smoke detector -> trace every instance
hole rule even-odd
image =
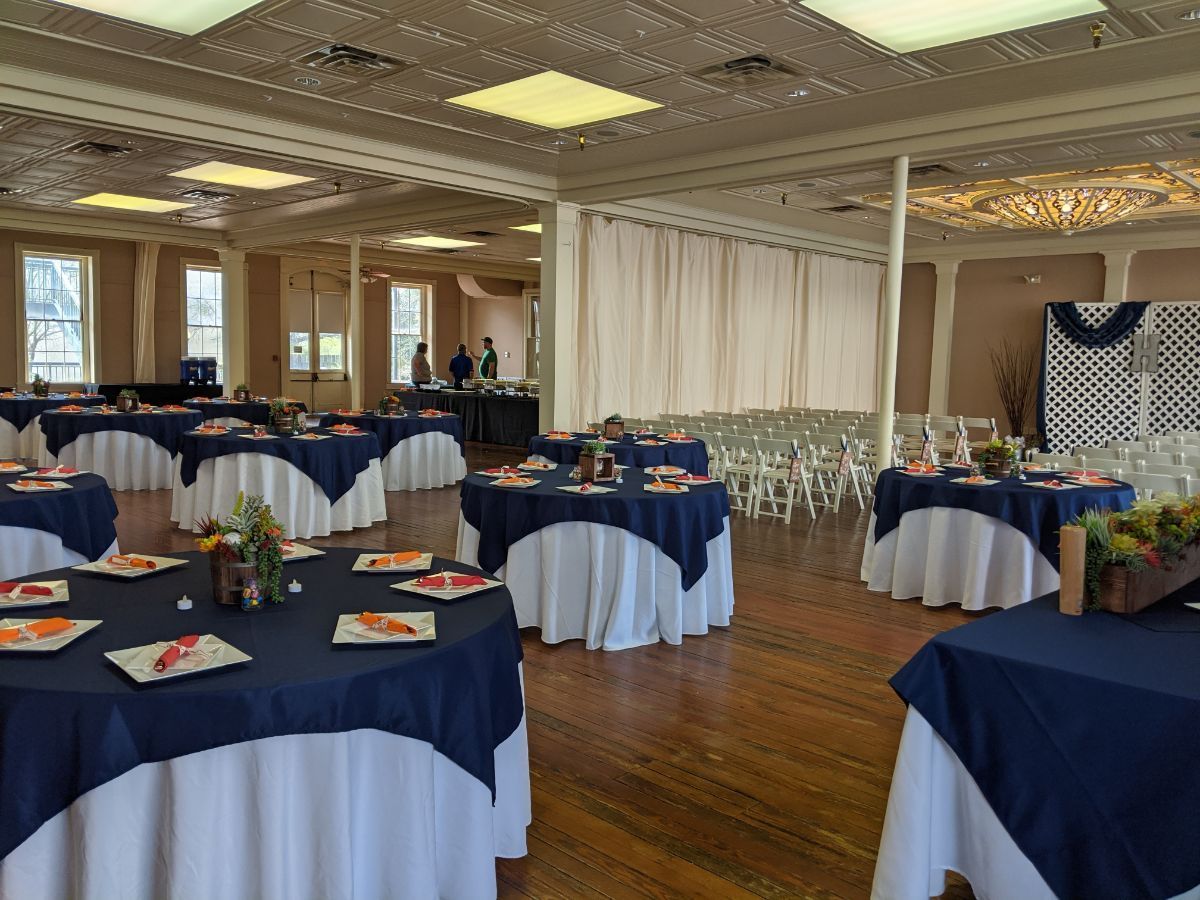
[[[778,81],[796,78],[801,73],[765,55],[754,54],[702,69],[695,73],[701,79],[725,86],[741,88],[756,87]]]

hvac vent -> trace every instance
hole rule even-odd
[[[181,196],[203,202],[220,202],[232,199],[236,195],[203,189],[198,188],[181,192]]]
[[[372,77],[384,74],[392,74],[411,67],[411,65],[383,55],[346,44],[334,43],[310,52],[298,58],[296,62],[318,69],[358,77]]]
[[[841,205],[827,208],[825,208],[819,211],[838,214],[858,211],[862,208],[854,205]]]
[[[930,164],[912,167],[909,169],[909,177],[913,177],[918,178],[932,176],[940,176],[953,174],[951,170],[945,166],[940,164]]]
[[[20,190],[1,186],[0,186],[0,196],[18,194]]]
[[[68,148],[71,152],[98,155],[113,158],[123,157],[135,151],[132,147],[116,145],[99,142],[86,141],[75,144]]]
[[[463,233],[468,236],[483,238],[488,237],[496,237],[500,236],[499,234],[483,230],[477,230],[473,231],[470,231]]]
[[[700,78],[710,82],[733,87],[753,87],[797,77],[799,73],[783,64],[764,55],[751,55],[702,69],[695,73]]]

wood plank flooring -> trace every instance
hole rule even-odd
[[[732,625],[683,642],[616,652],[586,651],[581,641],[546,646],[532,628],[524,633],[526,693],[534,810],[527,858],[498,862],[502,897],[866,898],[868,894],[904,709],[886,681],[932,635],[973,618],[955,607],[935,610],[868,592],[857,579],[867,518],[852,503],[838,514],[820,510],[815,524],[799,513],[792,525],[735,517],[732,528],[736,606]],[[387,524],[311,542],[378,549],[418,546],[452,558],[456,544],[458,488],[387,495]],[[117,493],[121,548],[150,553],[193,548],[192,537],[169,522],[170,492]],[[521,458],[512,448],[467,445],[470,470]],[[945,896],[971,897],[969,887],[959,881]]]

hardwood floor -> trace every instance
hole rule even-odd
[[[586,651],[580,641],[546,646],[532,628],[524,633],[526,693],[534,809],[527,858],[498,862],[502,897],[742,897],[867,898],[904,708],[886,681],[931,635],[972,619],[956,607],[934,610],[867,592],[857,578],[867,518],[852,504],[837,514],[819,510],[817,522],[732,521],[736,607],[732,626],[682,642],[615,652]],[[458,517],[458,489],[387,494],[388,523],[311,543],[384,548],[416,545],[453,557]],[[190,549],[192,538],[169,522],[170,492],[118,493],[120,546],[139,553]],[[468,445],[468,468],[518,460],[522,454],[509,448]],[[970,888],[960,881],[944,896],[971,897]]]

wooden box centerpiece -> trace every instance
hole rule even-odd
[[[31,392],[35,398],[43,398],[48,397],[50,390],[50,383],[42,378],[40,375],[35,375],[31,385]]]
[[[616,477],[615,455],[607,451],[607,446],[601,441],[589,441],[584,443],[578,461],[582,480],[589,482],[615,481]]]
[[[625,431],[624,421],[620,414],[613,414],[605,419],[603,425],[603,436],[608,440],[622,441]]]
[[[990,441],[981,448],[976,457],[988,473],[1000,476],[1006,476],[1010,474],[1012,466],[1017,459],[1018,447],[1014,443],[999,439]]]
[[[116,409],[120,412],[136,412],[140,407],[140,399],[138,393],[131,389],[126,388],[121,390],[118,395],[116,402]]]
[[[233,392],[232,399],[238,402],[251,402],[253,398],[250,390],[247,384],[243,383],[236,386]]]

